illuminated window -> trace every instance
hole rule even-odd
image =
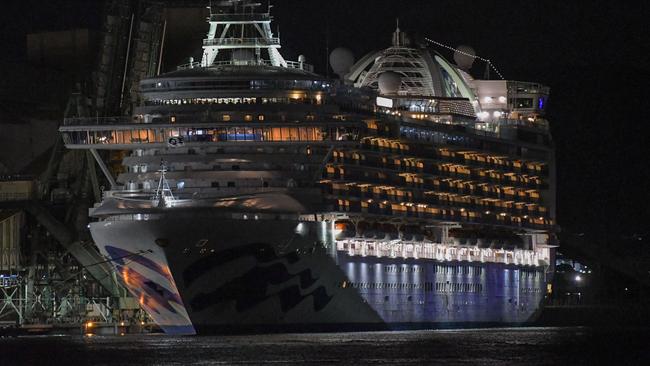
[[[253,120],[253,116],[248,114],[246,116],[245,114],[244,120],[247,121],[251,121]]]
[[[259,116],[258,114],[258,120],[260,121],[264,121],[265,117],[265,116],[260,114]]]
[[[222,120],[225,121],[230,121],[231,119],[230,115],[226,114],[225,113],[222,117]]]
[[[170,118],[170,122],[173,123],[177,122],[176,121],[176,117],[175,116],[171,116]]]

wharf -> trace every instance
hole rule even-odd
[[[154,333],[160,331],[159,327],[151,323],[130,324],[123,322],[89,322],[81,324],[77,323],[53,324],[27,324],[20,326],[14,324],[0,323],[0,337],[9,337],[38,335],[116,335],[133,334]]]

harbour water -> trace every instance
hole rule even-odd
[[[507,328],[393,332],[283,334],[257,335],[173,337],[160,334],[113,336],[57,336],[0,338],[0,365],[175,365],[302,364],[356,364],[414,365],[421,364],[475,365],[647,365],[650,361],[650,349],[647,342],[650,337],[650,328],[535,327],[531,328]]]

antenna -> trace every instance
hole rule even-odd
[[[329,63],[329,20],[328,22],[329,17],[326,17],[326,19],[325,44],[326,50],[325,55],[326,63],[325,61],[326,74],[326,78],[330,79],[329,78],[329,68],[330,70]]]
[[[161,158],[160,169],[157,171],[160,173],[160,177],[157,189],[156,189],[152,198],[153,203],[159,208],[170,207],[174,205],[175,198],[170,187],[165,175],[167,168],[164,161]]]

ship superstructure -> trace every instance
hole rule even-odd
[[[411,45],[398,28],[390,48],[367,56],[351,67],[342,80],[329,80],[314,73],[302,55],[297,62],[286,61],[279,52],[280,42],[271,31],[269,13],[250,1],[228,1],[212,6],[202,60],[140,82],[141,103],[129,118],[68,119],[61,129],[67,148],[98,149],[129,151],[122,161],[124,169],[90,214],[100,220],[91,224],[91,231],[101,253],[111,259],[126,286],[153,318],[168,333],[241,330],[382,329],[528,322],[539,309],[545,292],[551,258],[554,209],[553,151],[543,114],[549,89],[536,84],[505,81],[476,80],[429,48]]]

